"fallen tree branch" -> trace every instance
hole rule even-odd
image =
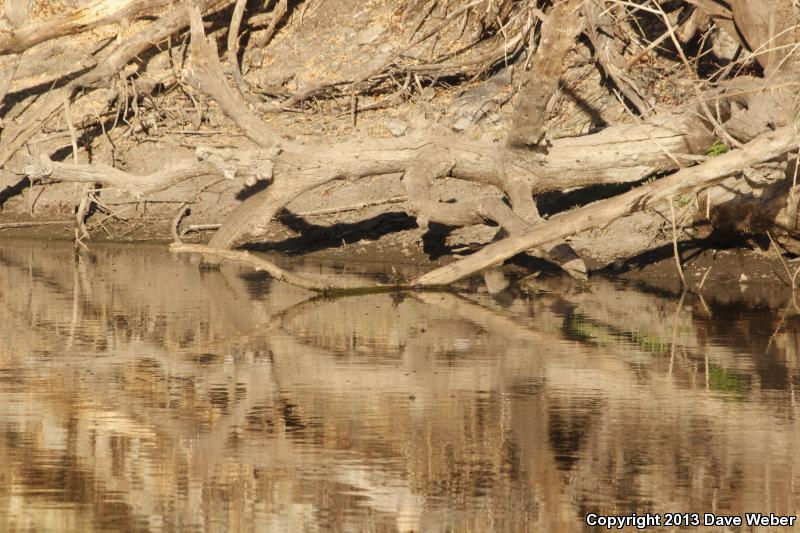
[[[543,24],[539,46],[527,77],[526,83],[519,92],[513,115],[511,128],[507,138],[507,146],[516,146],[537,145],[545,136],[546,109],[548,102],[556,91],[562,74],[564,58],[585,26],[578,12],[583,0],[568,0],[557,4],[547,13],[548,20]]]
[[[21,228],[51,225],[56,225],[69,226],[75,222],[72,220],[59,220],[55,221],[34,221],[20,222],[4,223],[0,223],[0,230]]]
[[[127,17],[168,5],[176,0],[129,0],[121,2],[117,0],[97,0],[72,12],[43,21],[34,21],[11,32],[0,32],[0,55],[22,52],[35,45],[56,38],[87,31],[102,25],[112,23]]]
[[[596,184],[636,181],[656,171],[674,169],[684,153],[702,153],[711,143],[711,138],[699,118],[688,116],[661,116],[646,124],[609,128],[597,134],[574,138],[553,140],[548,154],[544,155],[528,150],[508,150],[503,145],[467,141],[455,136],[430,136],[358,140],[340,143],[312,145],[283,141],[279,149],[217,151],[216,163],[223,173],[235,170],[237,175],[258,177],[259,169],[268,169],[274,182],[266,189],[251,196],[236,208],[210,242],[213,247],[232,248],[245,237],[264,229],[282,208],[299,195],[333,180],[351,180],[379,174],[405,173],[414,167],[428,172],[426,179],[448,176],[493,186],[507,194],[518,214],[527,220],[525,209],[517,211],[518,206],[533,202],[530,195],[556,189],[560,190]],[[448,225],[469,225],[483,222],[475,206],[430,201],[422,194],[410,201],[410,211],[418,217]]]
[[[0,144],[0,169],[4,166],[16,151],[38,130],[39,126],[60,109],[64,102],[72,97],[81,87],[92,87],[100,83],[106,83],[136,56],[157,42],[164,39],[187,25],[185,8],[178,6],[165,15],[105,54],[98,62],[96,67],[65,85],[51,91],[38,102],[23,116],[21,121],[3,132],[2,144]],[[227,0],[199,0],[196,9],[205,9],[229,1]]]
[[[217,53],[215,40],[205,37],[201,11],[198,6],[187,7],[189,15],[191,30],[192,67],[186,70],[186,77],[189,84],[194,88],[216,101],[226,115],[238,125],[243,133],[259,145],[265,147],[273,146],[281,141],[281,137],[249,110],[246,103],[238,92],[233,91],[228,85]]]
[[[409,283],[413,286],[428,286],[447,285],[500,263],[513,256],[556,239],[560,239],[591,228],[601,227],[623,216],[640,211],[678,195],[685,194],[717,182],[749,166],[776,158],[800,147],[800,134],[796,123],[761,136],[741,148],[719,156],[695,167],[683,169],[670,176],[616,197],[592,204],[541,223],[533,230],[489,245],[472,255],[455,263],[442,267],[418,277]]]
[[[31,180],[48,179],[59,181],[86,183],[90,184],[101,183],[130,193],[138,198],[161,191],[192,178],[208,175],[219,175],[217,167],[208,162],[193,160],[181,160],[166,166],[151,174],[141,176],[128,173],[105,164],[81,164],[58,162],[51,161],[46,155],[42,155],[39,161],[25,167],[23,171]]]

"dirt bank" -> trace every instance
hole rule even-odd
[[[530,272],[545,271],[542,260],[578,279],[591,272],[668,285],[674,282],[673,241],[678,241],[688,286],[728,282],[777,283],[786,270],[776,250],[790,258],[799,253],[795,189],[797,161],[789,157],[800,145],[796,130],[797,8],[792,2],[658,2],[654,8],[595,0],[534,1],[376,2],[370,0],[278,2],[256,7],[245,1],[205,0],[189,6],[170,1],[43,2],[30,12],[26,2],[6,1],[0,33],[0,211],[2,234],[74,239],[83,250],[101,240],[183,240],[226,252],[238,246],[284,254],[361,259],[442,267],[410,285],[446,285],[511,259]],[[767,234],[777,245],[765,254]],[[765,10],[781,16],[764,21]]]

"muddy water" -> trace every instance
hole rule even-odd
[[[760,309],[645,294],[598,281],[588,291],[565,286],[538,294],[429,293],[314,299],[306,292],[232,266],[205,272],[189,257],[175,257],[154,246],[98,246],[78,260],[68,245],[21,241],[0,242],[0,531],[570,531],[583,529],[585,513],[752,512],[796,513],[800,489],[800,430],[795,392],[800,374],[797,309]],[[370,268],[304,264],[302,269],[338,275],[369,276]]]

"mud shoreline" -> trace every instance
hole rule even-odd
[[[470,251],[455,253],[443,246],[443,235],[427,234],[416,228],[391,232],[379,230],[351,233],[342,238],[317,235],[298,237],[286,232],[282,236],[271,233],[268,242],[248,244],[246,249],[266,254],[274,261],[290,269],[299,261],[317,262],[365,268],[376,272],[415,274],[453,262]],[[685,243],[681,247],[682,263],[689,291],[719,303],[742,302],[753,305],[775,308],[787,305],[792,298],[791,283],[786,267],[793,273],[798,266],[789,259],[778,257],[772,250],[738,247],[726,249],[714,249]],[[596,277],[629,284],[640,289],[678,297],[683,292],[671,248],[663,247],[629,260],[608,265],[587,259],[591,272],[588,284]],[[3,246],[13,246],[14,242],[35,240],[43,243],[72,240],[73,223],[66,217],[60,218],[65,224],[41,224],[52,220],[11,217],[7,215],[0,218],[0,240]],[[528,258],[516,258],[505,265],[504,271],[510,279],[518,281],[517,287],[536,287],[543,283],[552,291],[554,286],[569,290],[577,290],[584,284],[569,277],[552,264]],[[114,238],[98,233],[88,244],[90,253],[93,245],[105,246],[110,243],[165,246],[171,241],[168,224],[154,225],[149,222],[147,232],[137,231],[128,237]],[[186,235],[192,242],[206,242],[212,231]],[[478,276],[468,285],[477,290],[486,290]],[[31,226],[9,227],[4,225],[29,223]]]

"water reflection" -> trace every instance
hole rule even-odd
[[[205,272],[189,257],[175,257],[156,246],[95,246],[91,254],[76,257],[69,245],[7,240],[0,251],[0,530],[19,531],[394,531],[580,531],[587,512],[710,512],[733,514],[758,511],[792,514],[798,500],[796,388],[800,374],[796,307],[774,310],[660,297],[596,281],[589,290],[562,286],[534,294],[438,293],[379,294],[323,299],[232,265]],[[314,264],[302,268],[339,276],[343,269]],[[369,276],[370,269],[350,266],[346,275]]]

